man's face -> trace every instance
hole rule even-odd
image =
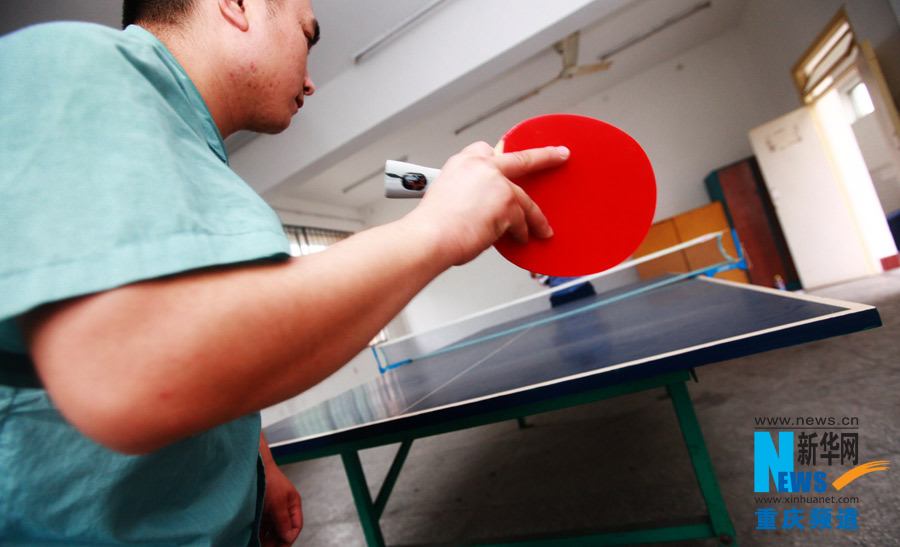
[[[307,69],[308,51],[319,37],[318,24],[314,16],[310,0],[263,0],[274,4],[262,14],[257,10],[255,19],[251,20],[250,31],[253,35],[253,54],[246,58],[243,70],[246,76],[243,96],[248,117],[246,129],[267,133],[277,133],[287,128],[293,115],[302,107],[304,99],[314,92],[314,86]]]

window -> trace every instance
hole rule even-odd
[[[292,256],[303,256],[315,253],[323,250],[329,246],[352,235],[351,232],[299,226],[295,226],[285,225],[284,228],[290,242]]]
[[[859,52],[859,48],[845,9],[841,8],[802,57],[791,70],[795,85],[804,104],[811,104],[828,91],[853,67]]]
[[[860,82],[851,88],[848,94],[850,104],[854,117],[854,121],[864,117],[874,112],[875,108],[872,100],[865,83]]]

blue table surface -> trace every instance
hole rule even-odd
[[[813,298],[702,278],[695,278],[655,289],[564,318],[405,364],[375,379],[265,428],[266,436],[276,455],[310,449],[422,424],[441,420],[444,414],[457,418],[468,413],[475,414],[634,380],[875,327],[881,324],[877,311],[869,306]],[[472,338],[565,313],[610,298],[609,292],[488,329]]]

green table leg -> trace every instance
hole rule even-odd
[[[378,516],[375,509],[358,454],[355,450],[341,454],[342,461],[350,484],[351,490],[360,520],[366,542],[369,547],[384,547],[385,544],[378,520]]]
[[[720,545],[727,546],[736,546],[735,531],[726,508],[701,431],[685,382],[677,382],[666,386],[674,405],[679,424],[689,452],[698,482],[708,510],[712,526]]]
[[[402,442],[395,456],[392,464],[383,482],[378,495],[375,500],[374,505],[375,519],[380,518],[387,504],[390,495],[411,447],[412,440],[407,440]]]
[[[716,538],[720,545],[730,547],[737,545],[734,528],[727,511],[686,385],[689,375],[682,371],[647,380],[602,389],[590,394],[579,394],[576,404],[608,398],[664,385],[670,395],[691,459],[695,474],[709,513],[709,523],[662,527],[650,527],[639,530],[611,532],[575,537],[560,536],[491,544],[504,546],[531,547],[545,546],[566,547],[629,545],[635,543],[666,542],[708,537]],[[365,447],[357,446],[347,447],[340,453],[348,478],[367,545],[371,547],[384,547],[385,543],[379,524],[379,520],[413,441],[408,438],[403,440],[376,500],[372,499],[357,450]],[[501,413],[481,423],[488,423],[514,417],[524,422],[523,416],[573,405],[551,403],[547,408],[535,406],[527,411]],[[451,431],[482,424],[468,422],[461,426],[457,423],[446,431]],[[445,432],[437,429],[420,435],[424,436]]]
[[[379,520],[386,506],[391,493],[410,450],[413,441],[409,439],[401,443],[377,496],[373,501],[357,451],[352,450],[341,453],[342,459],[368,547],[384,547],[384,539],[380,529]]]

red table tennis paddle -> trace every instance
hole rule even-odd
[[[621,130],[593,118],[568,114],[554,114],[527,119],[509,130],[497,146],[498,154],[546,146],[567,146],[572,154],[563,166],[513,179],[541,209],[555,232],[550,239],[532,238],[523,245],[506,235],[495,243],[495,248],[509,261],[527,270],[546,275],[574,277],[597,273],[613,267],[630,257],[648,233],[655,212],[656,198],[655,178],[648,158],[637,142]],[[386,165],[385,185],[387,197],[420,197],[440,171],[390,160]]]

